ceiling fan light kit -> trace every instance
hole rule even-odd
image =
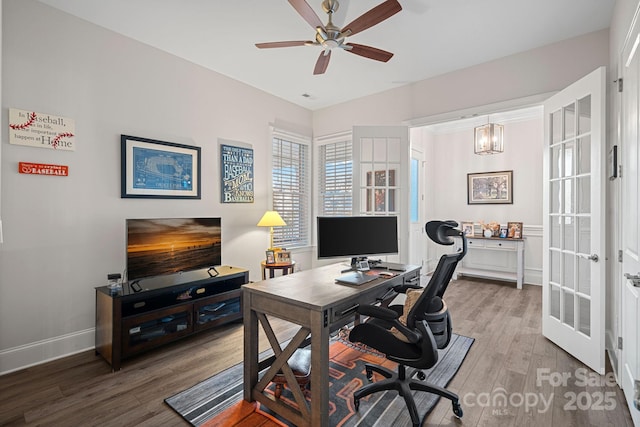
[[[288,41],[259,43],[255,46],[261,49],[301,46],[320,46],[324,49],[319,56],[314,69],[314,74],[323,74],[327,69],[331,55],[332,49],[340,49],[367,58],[382,62],[387,62],[392,58],[393,53],[369,46],[345,42],[346,37],[359,33],[387,19],[403,9],[397,0],[388,0],[371,9],[348,24],[341,29],[335,26],[332,21],[332,16],[339,8],[339,0],[326,0],[322,1],[322,7],[329,17],[325,26],[306,0],[288,0],[301,17],[316,30],[315,41]]]

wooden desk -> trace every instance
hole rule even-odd
[[[286,263],[273,263],[267,264],[265,260],[261,262],[262,278],[264,281],[266,278],[266,270],[269,270],[269,278],[275,278],[275,270],[282,270],[282,275],[286,275],[294,272],[295,265],[295,261],[291,261]]]
[[[463,275],[476,277],[491,278],[516,282],[517,289],[522,289],[524,278],[524,239],[472,236],[467,237],[468,247],[468,253],[459,264],[456,270],[456,275]]]
[[[259,402],[298,426],[328,426],[329,418],[329,334],[353,320],[358,304],[371,304],[394,286],[404,283],[420,283],[420,266],[405,266],[405,271],[392,278],[380,278],[359,286],[349,286],[334,283],[344,268],[344,264],[334,264],[324,267],[298,272],[294,275],[281,276],[269,280],[243,285],[244,339],[244,400]],[[294,374],[286,362],[296,349],[311,335],[311,405],[307,402],[297,384]],[[286,378],[288,387],[293,394],[299,410],[279,400],[273,400],[263,392],[281,368]],[[264,331],[276,357],[262,378],[258,382],[259,362],[258,357],[259,323]],[[283,350],[270,324],[268,316],[281,318],[301,327]]]

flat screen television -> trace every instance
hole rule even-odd
[[[398,233],[396,216],[353,216],[349,217],[317,217],[317,250],[319,259],[328,258],[351,257],[351,264],[355,265],[358,260],[362,260],[371,255],[385,255],[398,253]]]
[[[158,276],[203,269],[207,269],[221,265],[221,218],[173,218],[151,219],[126,219],[127,245],[127,277],[129,281]]]

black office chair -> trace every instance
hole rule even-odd
[[[354,405],[358,411],[360,398],[379,391],[396,390],[403,397],[408,408],[414,426],[419,426],[420,420],[411,390],[419,390],[433,393],[451,400],[454,414],[462,418],[463,412],[457,395],[441,387],[425,382],[425,375],[422,369],[428,369],[434,366],[438,359],[438,348],[446,348],[451,338],[451,318],[445,302],[442,297],[450,281],[458,262],[465,256],[467,248],[466,239],[455,221],[431,221],[426,224],[426,231],[430,239],[439,244],[446,245],[454,245],[454,237],[462,237],[462,248],[459,252],[442,255],[428,284],[419,294],[415,303],[406,316],[406,325],[400,321],[405,306],[393,305],[386,308],[378,306],[360,306],[357,312],[370,318],[365,322],[355,326],[349,336],[350,341],[363,343],[385,354],[386,358],[399,364],[397,373],[377,365],[365,364],[367,380],[372,381],[374,372],[381,374],[386,379],[373,383],[367,384],[354,392]],[[420,288],[412,285],[399,285],[395,291],[410,294],[412,288]],[[415,368],[407,376],[407,367]]]

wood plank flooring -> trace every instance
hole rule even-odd
[[[462,400],[464,416],[461,420],[454,419],[449,401],[441,400],[424,422],[424,426],[543,426],[547,427],[594,426],[633,426],[621,389],[611,383],[612,373],[601,378],[541,335],[541,287],[527,285],[519,292],[513,284],[467,279],[452,282],[445,295],[453,320],[455,332],[476,339],[464,363],[448,388],[458,393]],[[122,370],[112,373],[109,365],[91,351],[79,354],[0,377],[0,426],[188,426],[162,399],[185,389],[242,360],[243,332],[241,324],[236,323],[174,343],[136,358],[124,361]],[[295,332],[291,325],[274,321],[280,339],[287,339]],[[261,338],[261,351],[267,347],[266,340]],[[568,377],[564,382],[558,381],[561,375]],[[396,425],[405,425],[400,417]]]

